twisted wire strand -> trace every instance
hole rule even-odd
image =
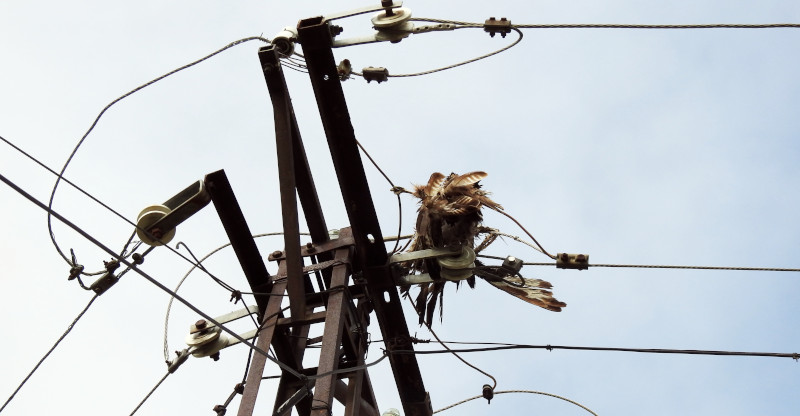
[[[164,375],[147,394],[133,410],[130,414],[130,416],[133,416],[141,407],[161,385],[171,373],[168,370]]]
[[[144,278],[149,282],[167,294],[173,297],[209,322],[250,348],[261,354],[277,365],[285,372],[301,380],[305,377],[288,365],[270,356],[267,352],[243,338],[238,334],[209,315],[188,301],[142,270],[132,263],[117,254],[112,250],[81,228],[51,208],[46,205],[18,186],[1,174],[0,175],[0,180],[22,196],[38,207],[46,211],[53,216],[96,246]]]
[[[443,342],[438,336],[432,328],[431,325],[425,325],[431,334],[432,334],[439,344],[443,346],[446,350],[454,355],[458,359],[463,363],[468,366],[491,379],[493,383],[492,390],[496,389],[497,383],[497,379],[487,372],[483,370],[472,364],[458,354]],[[416,305],[409,295],[407,298],[416,311]],[[396,350],[391,352],[396,353]]]
[[[783,28],[800,28],[800,24],[794,23],[772,23],[770,24],[512,24],[511,28],[530,29],[760,29]],[[429,18],[411,18],[412,21],[424,21],[438,23],[452,24],[465,27],[483,27],[484,23],[459,21],[445,19]]]
[[[52,190],[47,207],[52,209],[55,194],[66,170],[77,152],[88,136],[93,130],[101,118],[107,110],[117,103],[135,93],[176,73],[200,63],[224,51],[240,44],[254,40],[259,40],[268,43],[271,41],[259,36],[254,36],[241,39],[234,41],[212,53],[151,80],[139,86],[115,99],[105,106],[96,117],[91,125],[78,142],[67,159],[61,170],[57,175],[57,178]],[[51,241],[59,254],[70,266],[74,266],[58,245],[52,227],[52,215],[48,211],[47,218],[48,231],[50,235]]]
[[[173,291],[177,293],[190,274],[196,269],[204,270],[205,269],[202,263],[210,257],[231,245],[230,242],[220,246],[208,253],[194,264],[192,266],[178,282]],[[164,325],[164,332],[163,351],[165,360],[169,360],[168,332],[169,326],[169,319],[174,298],[172,295],[169,299],[166,311]],[[252,236],[254,239],[264,237],[282,235],[282,232],[274,232],[268,233],[257,234]],[[302,235],[309,235],[309,233],[299,233]]]
[[[625,264],[590,264],[589,268],[599,267],[612,268],[634,268],[657,269],[678,269],[701,270],[715,270],[738,271],[758,271],[781,272],[800,272],[800,268],[781,268],[759,267],[743,267],[721,266],[702,266],[680,265],[647,265]],[[545,266],[555,266],[557,263],[546,263],[526,262],[522,265]],[[483,255],[483,257],[502,259],[503,258]]]
[[[390,74],[387,76],[394,78],[410,77],[426,75],[458,67],[488,58],[503,52],[515,46],[521,42],[523,38],[523,32],[513,26],[512,29],[517,33],[518,37],[514,42],[502,48],[492,52],[464,61],[454,64],[430,70],[413,73],[403,74]],[[359,74],[354,72],[354,74],[363,76],[363,74]],[[472,28],[477,26],[468,26]]]
[[[597,416],[597,414],[585,406],[577,402],[567,398],[555,394],[538,391],[530,390],[506,390],[502,391],[498,391],[493,393],[496,394],[525,393],[543,395],[552,397],[560,399],[568,402],[580,407],[595,416]],[[476,399],[483,398],[482,394],[461,401],[445,407],[440,409],[433,412],[434,414],[442,412],[449,409]]]
[[[373,165],[391,186],[393,190],[395,187],[394,183],[371,156],[360,142],[356,139],[356,143],[362,152],[363,152]],[[396,194],[397,199],[398,203],[398,230],[397,235],[400,236],[402,232],[402,204],[401,199],[399,194]],[[395,245],[390,254],[392,253],[396,253],[399,247],[400,241],[399,236],[395,243]]]
[[[93,303],[100,295],[95,294],[89,301],[82,311],[81,311],[49,350],[44,355],[23,380],[0,408],[0,412],[2,412],[15,396],[22,388],[25,384],[61,342],[71,331],[77,323],[88,310]]]

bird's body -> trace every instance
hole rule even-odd
[[[415,235],[409,250],[414,251],[458,245],[464,245],[472,248],[481,228],[482,216],[481,208],[485,206],[495,211],[502,212],[502,206],[490,199],[487,192],[483,191],[478,182],[488,176],[485,172],[476,171],[461,175],[453,173],[447,176],[437,172],[432,174],[427,184],[415,186],[413,191],[404,191],[410,193],[420,199]],[[547,282],[536,279],[514,278],[514,282],[509,282],[488,271],[479,274],[476,267],[476,274],[486,279],[494,286],[526,301],[549,310],[557,311],[567,305],[554,299],[548,289],[552,286]],[[431,275],[434,282],[419,284],[420,290],[415,303],[420,322],[431,326],[433,316],[437,303],[441,306],[444,286],[447,280],[441,278],[439,263],[434,259],[418,260],[409,265],[410,271],[426,272]],[[467,278],[468,285],[474,289],[475,280],[474,275]]]

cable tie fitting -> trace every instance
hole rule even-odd
[[[89,289],[95,292],[98,296],[103,294],[111,287],[119,281],[119,278],[113,272],[119,268],[119,262],[115,259],[108,262],[104,261],[106,272],[102,276],[89,286]]]
[[[482,390],[482,394],[485,399],[487,399],[487,403],[490,404],[492,398],[493,398],[494,394],[492,386],[488,385],[489,384],[484,384]]]
[[[68,278],[69,281],[73,280],[79,276],[84,270],[84,266],[79,264],[76,264],[71,267]]]
[[[133,254],[132,255],[132,259],[134,264],[139,265],[143,264],[144,260],[144,257],[139,253],[135,253]]]
[[[237,383],[234,388],[234,392],[235,392],[238,394],[243,394],[244,388],[244,384],[242,383]]]
[[[386,81],[388,81],[389,73],[387,69],[383,67],[373,67],[369,67],[363,68],[362,73],[363,77],[368,83],[374,80],[380,83]]]
[[[577,254],[559,253],[556,257],[556,267],[562,269],[568,269],[587,270],[589,267],[589,254]]]
[[[233,302],[234,304],[238,304],[238,300],[242,300],[242,295],[241,291],[237,290],[235,290],[231,292],[231,295],[230,302]]]
[[[554,349],[548,344],[546,347],[546,348],[548,351],[552,351]]]
[[[213,409],[214,412],[216,412],[217,416],[224,416],[226,413],[226,406],[222,405],[215,405]]]
[[[511,21],[504,17],[501,17],[500,20],[495,19],[495,17],[491,17],[485,21],[484,26],[484,31],[489,33],[491,37],[494,37],[496,33],[500,33],[501,37],[505,38],[507,34],[511,32]]]

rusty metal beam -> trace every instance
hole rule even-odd
[[[329,294],[326,306],[326,316],[317,374],[321,376],[316,379],[311,416],[328,416],[332,405],[335,383],[338,378],[335,374],[321,375],[338,369],[348,297],[345,292],[348,281],[348,265],[352,250],[348,247],[336,250],[334,258],[343,261],[341,265],[334,266],[331,281],[331,289],[333,293]]]
[[[318,244],[329,240],[328,230],[308,162],[286,83],[285,78],[273,45],[269,45],[259,49],[258,54],[270,95],[286,97],[285,105],[273,108],[280,112],[285,108],[289,118],[291,140],[292,144],[293,166],[297,192],[313,242]]]
[[[253,237],[223,169],[205,176],[205,185],[226,232],[244,273],[253,292],[258,293],[265,293],[270,291],[270,276],[253,238]],[[262,295],[254,295],[262,316],[270,297]]]
[[[296,192],[295,165],[292,132],[292,109],[286,88],[280,88],[274,83],[267,83],[273,107],[278,165],[281,207],[282,211],[284,240],[284,247],[286,259],[286,271],[288,278],[288,292],[290,299],[290,308],[292,317],[303,318],[306,312],[304,283],[302,270],[303,264],[300,248],[300,235]],[[273,64],[268,59],[269,53],[258,54],[265,78],[273,77],[277,71],[281,71],[280,64]],[[282,73],[276,76],[282,77]]]
[[[413,349],[398,293],[387,264],[388,257],[363,167],[331,47],[332,41],[330,26],[320,17],[300,21],[298,25],[298,39],[302,46],[329,147],[356,243],[359,262],[355,267],[362,270],[367,281],[367,287],[387,347],[395,379],[406,416],[431,416],[432,412],[429,395],[425,390],[416,356],[412,354],[390,354],[395,349]]]
[[[252,416],[257,398],[267,359],[263,354],[254,354],[252,358],[246,381],[242,399],[238,412],[238,416]],[[281,308],[281,296],[284,292],[286,288],[286,280],[276,282],[273,286],[271,293],[273,294],[266,308],[262,324],[262,328],[259,333],[256,345],[266,352],[270,345],[275,332],[276,325]]]

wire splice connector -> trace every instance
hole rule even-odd
[[[119,267],[119,261],[115,259],[108,262],[103,261],[106,268],[106,272],[98,279],[89,286],[90,290],[94,291],[97,295],[101,295],[111,287],[119,281],[118,277],[114,273]]]
[[[504,17],[501,17],[498,21],[495,17],[491,17],[485,21],[484,26],[484,31],[489,33],[491,37],[494,37],[496,33],[500,33],[501,37],[505,38],[507,34],[511,32],[511,21]]]
[[[380,83],[388,80],[389,74],[388,70],[383,67],[367,67],[362,70],[363,72],[363,77],[368,83],[374,80]]]
[[[491,399],[493,398],[494,394],[493,387],[488,384],[484,384],[482,390],[482,394],[485,399],[487,399],[487,403],[490,404]]]
[[[559,253],[556,257],[556,267],[562,269],[568,269],[587,270],[589,267],[589,255],[585,254],[577,254]]]

